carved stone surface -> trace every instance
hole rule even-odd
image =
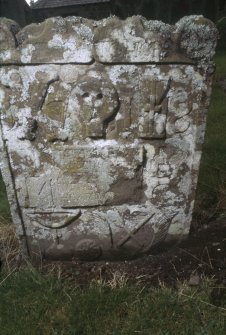
[[[44,257],[72,259],[76,257],[86,260],[131,258],[147,252],[161,242],[188,234],[192,215],[197,178],[214,67],[212,61],[218,33],[212,23],[200,15],[182,18],[174,27],[155,21],[147,21],[141,17],[133,17],[123,21],[114,17],[95,22],[76,17],[62,18],[51,18],[40,24],[33,24],[21,30],[15,22],[5,19],[0,20],[0,50],[1,170],[6,185],[13,218],[20,239],[31,256],[40,255]]]

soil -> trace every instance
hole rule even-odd
[[[58,262],[54,263],[54,268],[61,272],[61,276],[76,279],[76,283],[83,287],[89,285],[92,280],[105,282],[109,282],[115,279],[120,285],[120,280],[126,279],[128,283],[137,284],[144,286],[155,286],[164,285],[177,288],[182,282],[187,281],[190,286],[197,286],[201,283],[202,279],[207,277],[213,280],[217,284],[224,287],[226,286],[226,218],[222,218],[203,226],[198,231],[193,229],[187,239],[177,243],[170,247],[155,250],[155,253],[146,255],[139,259],[121,262],[82,262],[75,259],[72,263]],[[43,272],[50,267],[53,263],[44,262],[43,267]]]

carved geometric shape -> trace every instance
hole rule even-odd
[[[51,212],[41,212],[27,213],[27,215],[30,219],[33,224],[36,223],[40,224],[42,226],[49,228],[55,229],[59,229],[65,227],[66,227],[75,221],[81,215],[81,211],[80,210],[76,210],[72,213],[68,212],[63,213]]]
[[[126,236],[121,239],[117,244],[117,247],[122,247],[125,243],[131,239],[135,240],[138,244],[140,244],[139,241],[136,240],[136,236],[137,232],[139,232],[140,229],[143,228],[154,215],[153,213],[152,215],[146,218],[145,219],[145,220],[137,225],[132,231],[128,232],[127,232]]]
[[[108,146],[106,151],[100,147],[78,146],[75,148],[66,148],[63,150],[55,150],[51,153],[54,164],[49,171],[46,168],[46,176],[39,175],[39,176],[28,177],[26,182],[30,201],[30,207],[50,208],[56,206],[66,208],[105,205],[118,205],[133,201],[138,201],[142,196],[142,175],[143,153],[142,147],[126,147],[126,154],[124,154],[125,146]]]

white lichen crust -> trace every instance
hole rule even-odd
[[[214,69],[212,61],[217,39],[217,31],[213,23],[201,16],[192,16],[181,19],[174,27],[158,21],[148,21],[138,16],[123,21],[113,17],[98,22],[75,17],[49,19],[42,23],[29,25],[21,30],[15,22],[5,19],[0,20],[0,105],[1,113],[0,126],[1,170],[6,186],[13,219],[17,227],[18,235],[32,257],[36,255],[57,259],[78,257],[85,260],[131,258],[147,252],[161,242],[187,235],[191,223],[196,185],[211,89],[212,76]]]

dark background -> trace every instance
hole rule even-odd
[[[56,16],[64,16],[62,17],[73,15],[85,17],[92,19],[100,19],[111,15],[115,15],[123,19],[129,16],[136,15],[141,15],[149,19],[154,19],[161,20],[167,23],[174,23],[182,17],[186,15],[201,14],[215,22],[222,17],[226,15],[226,0],[111,0],[100,3],[96,2],[91,4],[82,2],[87,2],[89,1],[82,0],[72,1],[73,4],[69,6],[65,4],[64,0],[60,1],[58,0],[59,5],[51,8],[37,8],[37,3],[35,3],[29,7],[25,0],[0,0],[0,16],[11,18],[16,21],[22,26],[24,26],[32,22],[40,22],[49,17]],[[40,5],[48,1],[48,4],[55,2],[54,0],[41,1],[39,0]]]

